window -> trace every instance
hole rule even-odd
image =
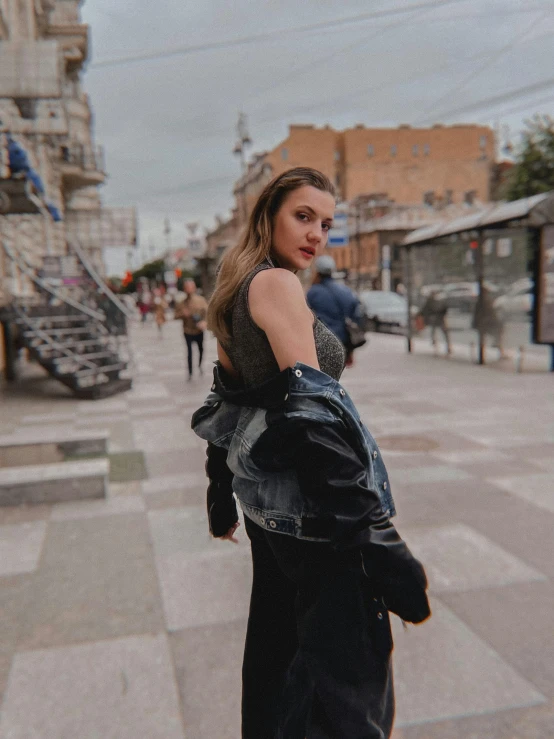
[[[335,178],[335,187],[339,188],[340,186],[340,174],[338,173],[336,173]]]
[[[423,150],[424,156],[429,156],[430,154],[430,144],[426,143],[428,144],[424,144]]]
[[[283,161],[287,161],[288,159],[288,149],[286,148],[282,148],[281,151],[281,157]]]
[[[18,108],[21,118],[26,120],[30,120],[35,119],[36,116],[37,100],[32,98],[13,98],[14,102]]]
[[[435,202],[435,195],[434,191],[426,191],[423,195],[423,201],[425,205],[429,206],[433,206]]]
[[[445,205],[451,205],[453,202],[453,190],[449,189],[448,188],[445,192]]]
[[[479,144],[481,150],[482,150],[486,149],[487,143],[487,138],[485,135],[481,135],[480,137]]]
[[[369,157],[373,157],[374,155],[374,146],[371,144],[370,143],[367,147],[367,154]]]
[[[340,151],[336,150],[335,149],[334,156],[335,161],[340,161],[341,156],[340,155]]]
[[[412,155],[414,156],[418,156],[419,154],[419,146],[416,144],[412,146]]]
[[[397,147],[394,143],[390,148],[390,155],[393,157],[395,157],[397,153]]]

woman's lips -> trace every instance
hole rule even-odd
[[[300,250],[306,257],[311,258],[315,255],[315,251],[311,249],[307,248],[300,248]]]

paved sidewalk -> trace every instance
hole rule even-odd
[[[170,322],[159,341],[153,324],[133,328],[137,376],[132,392],[99,402],[76,401],[49,378],[0,394],[0,435],[23,428],[110,429],[110,452],[143,451],[148,478],[111,483],[108,500],[0,510],[0,738],[11,739],[239,739],[240,663],[249,595],[250,555],[242,526],[239,546],[209,540],[204,509],[204,447],[190,430],[190,416],[210,388],[211,372],[186,384],[184,365],[185,350],[177,323]],[[345,372],[344,383],[382,447],[398,509],[397,525],[416,554],[425,562],[430,579],[434,617],[426,624],[403,631],[394,618],[397,717],[394,739],[542,739],[554,735],[554,646],[552,638],[554,603],[554,377],[545,373],[513,374],[420,353],[408,358],[401,338],[377,335],[357,355],[356,367]],[[208,360],[214,359],[214,341],[208,341]]]

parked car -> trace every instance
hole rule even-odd
[[[439,299],[443,300],[449,309],[456,310],[465,313],[473,312],[477,300],[478,292],[478,283],[467,281],[465,282],[454,282],[443,285],[437,296]],[[494,297],[499,291],[498,286],[486,280],[482,283]]]
[[[499,318],[503,320],[516,319],[524,320],[529,317],[533,309],[534,291],[533,281],[527,277],[515,281],[508,289],[506,293],[496,298],[493,304]]]
[[[368,324],[368,330],[373,330],[378,331],[383,330],[387,331],[400,329],[404,332],[407,328],[408,304],[406,297],[393,292],[367,290],[360,293],[359,297],[365,312]],[[413,305],[411,313],[417,313],[417,309]]]

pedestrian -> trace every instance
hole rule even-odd
[[[153,302],[154,318],[158,329],[158,333],[160,340],[163,336],[163,326],[166,321],[167,302],[159,289],[156,289]]]
[[[175,313],[175,318],[180,318],[183,323],[183,331],[187,349],[188,373],[188,381],[191,381],[193,376],[193,344],[197,345],[199,357],[198,360],[198,368],[200,375],[204,374],[202,365],[203,357],[204,335],[207,325],[206,321],[208,304],[204,297],[198,294],[194,280],[189,279],[184,282],[183,288],[185,293],[185,299],[176,306]]]
[[[436,335],[437,329],[440,329],[444,337],[447,355],[451,355],[451,345],[449,332],[446,319],[446,316],[448,308],[445,302],[439,298],[439,293],[435,290],[430,293],[425,302],[419,314],[422,318],[425,325],[431,327],[431,345],[436,348]]]
[[[315,274],[313,283],[307,294],[307,301],[309,306],[315,314],[342,342],[346,353],[346,367],[352,366],[354,347],[349,327],[353,324],[359,326],[363,320],[363,312],[360,301],[352,290],[346,286],[335,282],[333,274],[336,270],[335,260],[330,255],[321,255],[315,261]]]
[[[208,311],[208,326],[216,335],[218,356],[212,391],[191,421],[194,431],[207,442],[208,508],[210,533],[221,540],[236,542],[238,519],[233,490],[240,501],[252,552],[253,578],[242,674],[242,739],[382,739],[391,735],[394,711],[389,610],[408,622],[421,622],[430,615],[424,568],[411,554],[390,520],[395,513],[386,469],[376,444],[339,381],[345,363],[342,341],[309,309],[297,272],[307,269],[325,246],[335,207],[334,187],[327,177],[311,168],[296,168],[283,173],[266,186],[253,209],[243,239],[225,254]]]
[[[150,293],[143,291],[139,293],[137,305],[141,316],[141,322],[144,326],[147,320],[148,314],[151,308],[151,298]]]
[[[504,350],[504,324],[494,306],[494,299],[489,289],[482,285],[481,291],[477,298],[472,323],[472,328],[476,330],[485,337],[490,335],[493,340],[493,346],[499,350],[500,359],[505,359],[509,357]]]

